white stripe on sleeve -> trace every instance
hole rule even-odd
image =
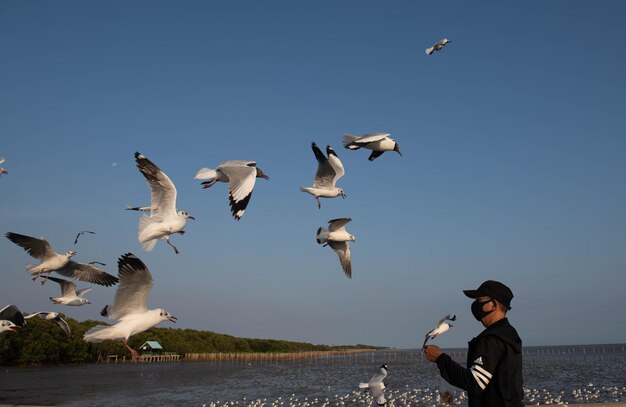
[[[479,385],[483,391],[489,383],[492,376],[490,373],[481,367],[474,364],[470,369],[471,372],[478,385]]]

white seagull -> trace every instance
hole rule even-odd
[[[402,157],[399,146],[395,140],[391,139],[389,133],[373,133],[361,136],[361,137],[349,134],[344,135],[343,140],[344,148],[352,150],[356,150],[362,148],[373,150],[368,159],[370,161],[374,160],[386,151],[395,151]]]
[[[68,337],[71,337],[71,331],[69,326],[65,320],[61,318],[58,312],[39,312],[28,315],[23,317],[26,319],[32,318],[36,316],[43,320],[54,320],[58,324]]]
[[[128,345],[128,339],[133,335],[144,331],[156,325],[162,321],[168,320],[175,323],[177,318],[162,308],[147,310],[147,299],[153,285],[153,280],[150,272],[144,263],[132,253],[128,253],[121,256],[118,262],[118,272],[120,283],[116,291],[113,305],[106,305],[100,314],[118,322],[111,326],[100,325],[92,328],[84,334],[84,339],[89,342],[99,343],[105,340],[123,340],[126,347],[132,354],[133,360],[137,359],[138,353]]]
[[[64,276],[104,286],[110,286],[116,284],[118,280],[116,277],[109,274],[92,265],[75,262],[70,259],[77,254],[75,251],[69,251],[64,254],[59,254],[54,251],[46,240],[10,232],[5,235],[11,241],[24,249],[31,256],[41,261],[40,265],[27,265],[26,269],[33,276],[33,281],[40,277],[42,273],[47,273],[46,277],[40,284],[44,284],[52,271],[54,271]]]
[[[4,174],[8,174],[8,173],[4,168],[0,167],[0,175]],[[5,162],[5,158],[1,157],[0,158],[0,164],[1,164]]]
[[[147,251],[152,251],[158,240],[163,239],[173,248],[176,254],[180,252],[169,240],[171,235],[177,233],[183,235],[187,219],[196,219],[184,211],[176,211],[176,199],[177,193],[176,188],[168,176],[157,166],[147,158],[138,152],[135,152],[136,166],[146,179],[151,191],[151,204],[149,212],[149,216],[141,216],[139,220],[138,235],[138,239],[143,248]]]
[[[244,213],[251,197],[255,183],[256,178],[270,179],[260,168],[256,167],[256,161],[236,160],[229,160],[218,165],[216,169],[212,169],[204,167],[197,171],[194,179],[205,180],[202,184],[204,189],[208,188],[217,182],[229,182],[229,201],[232,214],[236,220],[240,220]]]
[[[24,327],[26,323],[23,315],[19,309],[14,305],[11,304],[6,306],[0,310],[0,333],[8,331],[15,332]]]
[[[341,265],[344,272],[348,278],[352,277],[350,246],[350,241],[355,241],[355,237],[347,232],[344,226],[351,221],[351,218],[339,218],[330,220],[328,229],[321,227],[317,229],[316,239],[317,243],[324,246],[328,245],[338,254]]]
[[[321,203],[318,197],[331,198],[339,196],[346,197],[343,189],[336,187],[336,183],[345,173],[343,165],[334,150],[330,146],[326,146],[327,158],[314,142],[310,145],[318,162],[318,168],[314,178],[313,187],[300,187],[300,191],[309,193],[314,196],[318,204],[318,208],[321,208]]]
[[[369,390],[370,394],[374,399],[378,406],[383,406],[386,402],[384,395],[384,390],[386,386],[385,380],[387,376],[388,372],[388,366],[384,363],[380,368],[378,373],[373,376],[368,383],[360,383],[358,388]]]
[[[50,297],[51,302],[55,304],[61,304],[71,306],[80,306],[86,304],[91,304],[91,302],[85,298],[82,298],[84,294],[92,290],[92,288],[84,288],[80,290],[76,290],[76,284],[72,282],[59,278],[49,277],[49,279],[59,284],[61,289],[62,297]]]
[[[452,42],[446,38],[443,38],[433,45],[432,47],[426,48],[425,52],[427,55],[431,55],[434,51],[439,51],[446,45]]]
[[[424,348],[428,340],[436,338],[439,335],[449,330],[453,326],[445,321],[456,321],[456,314],[450,314],[442,318],[438,323],[437,327],[432,330],[425,335],[425,339],[422,348]]]

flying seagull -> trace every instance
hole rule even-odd
[[[450,43],[452,42],[446,38],[444,38],[435,43],[432,47],[426,48],[426,50],[425,51],[427,55],[431,55],[434,51],[439,51],[445,46]]]
[[[26,269],[33,276],[33,281],[40,277],[42,273],[47,273],[46,278],[42,281],[42,285],[46,282],[51,272],[55,271],[64,276],[104,286],[110,286],[116,284],[119,279],[107,273],[92,265],[75,262],[70,258],[76,255],[76,251],[69,251],[64,254],[59,254],[54,251],[46,240],[10,232],[5,235],[11,241],[24,249],[31,256],[41,261],[40,265],[27,265]]]
[[[6,306],[0,310],[0,333],[8,331],[15,332],[24,327],[26,323],[23,315],[19,309],[14,305],[11,304]]]
[[[121,256],[118,262],[118,274],[120,282],[115,294],[113,305],[106,305],[100,314],[118,322],[111,326],[98,325],[92,328],[84,334],[84,339],[89,342],[99,343],[105,340],[123,340],[126,347],[131,353],[134,361],[138,357],[137,352],[128,345],[128,339],[133,335],[144,331],[165,320],[176,322],[176,318],[162,308],[147,310],[147,299],[153,285],[153,279],[149,270],[141,260],[130,252]]]
[[[0,175],[7,174],[9,173],[4,169],[5,168],[0,167]],[[0,158],[0,164],[1,164],[5,162],[5,158],[1,157]]]
[[[450,314],[442,318],[438,323],[437,327],[432,330],[425,335],[425,339],[422,348],[426,347],[426,344],[429,339],[433,339],[439,335],[449,330],[453,326],[445,321],[456,321],[456,314]]]
[[[82,296],[93,289],[90,288],[85,288],[80,290],[76,290],[76,284],[72,282],[59,278],[49,277],[49,279],[59,284],[61,289],[62,297],[50,297],[50,300],[55,304],[61,304],[71,306],[79,306],[92,303]]]
[[[311,147],[318,163],[317,171],[314,178],[313,187],[300,187],[300,191],[309,193],[314,196],[318,204],[318,208],[321,208],[320,197],[329,198],[333,198],[339,196],[346,197],[342,188],[335,187],[337,182],[345,173],[343,165],[334,150],[330,146],[326,146],[327,158],[313,141]]]
[[[74,245],[76,245],[78,241],[80,236],[86,233],[93,234],[95,234],[96,233],[91,231],[85,230],[84,231],[80,231],[76,236],[74,243]]]
[[[68,337],[71,337],[71,331],[69,326],[65,320],[61,318],[58,312],[38,312],[23,317],[27,319],[37,316],[43,320],[54,320],[58,324]]]
[[[369,391],[371,395],[374,399],[378,406],[383,406],[386,402],[384,395],[384,390],[386,386],[385,380],[387,376],[388,372],[388,366],[384,363],[380,368],[378,372],[372,377],[368,383],[360,383],[359,388]]]
[[[216,169],[212,169],[204,167],[198,170],[194,178],[200,180],[208,180],[201,183],[204,189],[209,188],[217,182],[229,182],[229,201],[232,214],[236,220],[240,220],[244,213],[251,197],[255,183],[256,178],[270,179],[261,169],[257,167],[255,161],[235,160],[231,160],[221,163]]]
[[[344,148],[352,150],[356,150],[362,148],[373,150],[368,159],[370,161],[374,160],[386,151],[395,151],[402,157],[399,146],[395,140],[391,139],[389,133],[374,133],[372,134],[368,134],[361,136],[361,137],[349,134],[344,135],[343,140]]]
[[[143,248],[147,251],[152,251],[158,240],[163,239],[173,248],[176,254],[180,252],[169,240],[171,235],[177,233],[182,235],[185,233],[184,228],[188,219],[196,219],[184,211],[176,211],[176,199],[177,193],[176,188],[168,176],[157,166],[147,158],[138,152],[135,155],[136,164],[139,170],[146,179],[151,191],[151,203],[149,216],[141,216],[139,220],[138,235],[138,239]]]
[[[355,237],[347,232],[344,226],[351,221],[351,218],[339,218],[330,220],[328,229],[321,227],[317,229],[316,239],[317,243],[324,246],[329,245],[338,255],[343,271],[348,278],[352,277],[350,245],[349,241],[355,241]]]

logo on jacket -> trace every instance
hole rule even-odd
[[[482,357],[478,357],[475,361],[474,359],[474,364],[483,365],[483,362]]]

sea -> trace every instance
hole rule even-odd
[[[387,349],[356,354],[327,356],[281,361],[256,360],[143,363],[108,363],[61,366],[29,367],[1,366],[0,371],[0,404],[56,405],[61,406],[187,406],[222,407],[247,406],[251,407],[376,406],[371,396],[358,387],[359,383],[368,381],[384,362],[389,370],[385,395],[388,406],[443,406],[440,392],[449,391],[454,397],[452,405],[467,406],[466,393],[450,386],[440,378],[436,365],[428,362],[419,350]],[[526,347],[523,351],[523,373],[526,405],[567,403],[626,402],[626,344],[605,345]],[[446,349],[453,359],[465,365],[466,349]]]

